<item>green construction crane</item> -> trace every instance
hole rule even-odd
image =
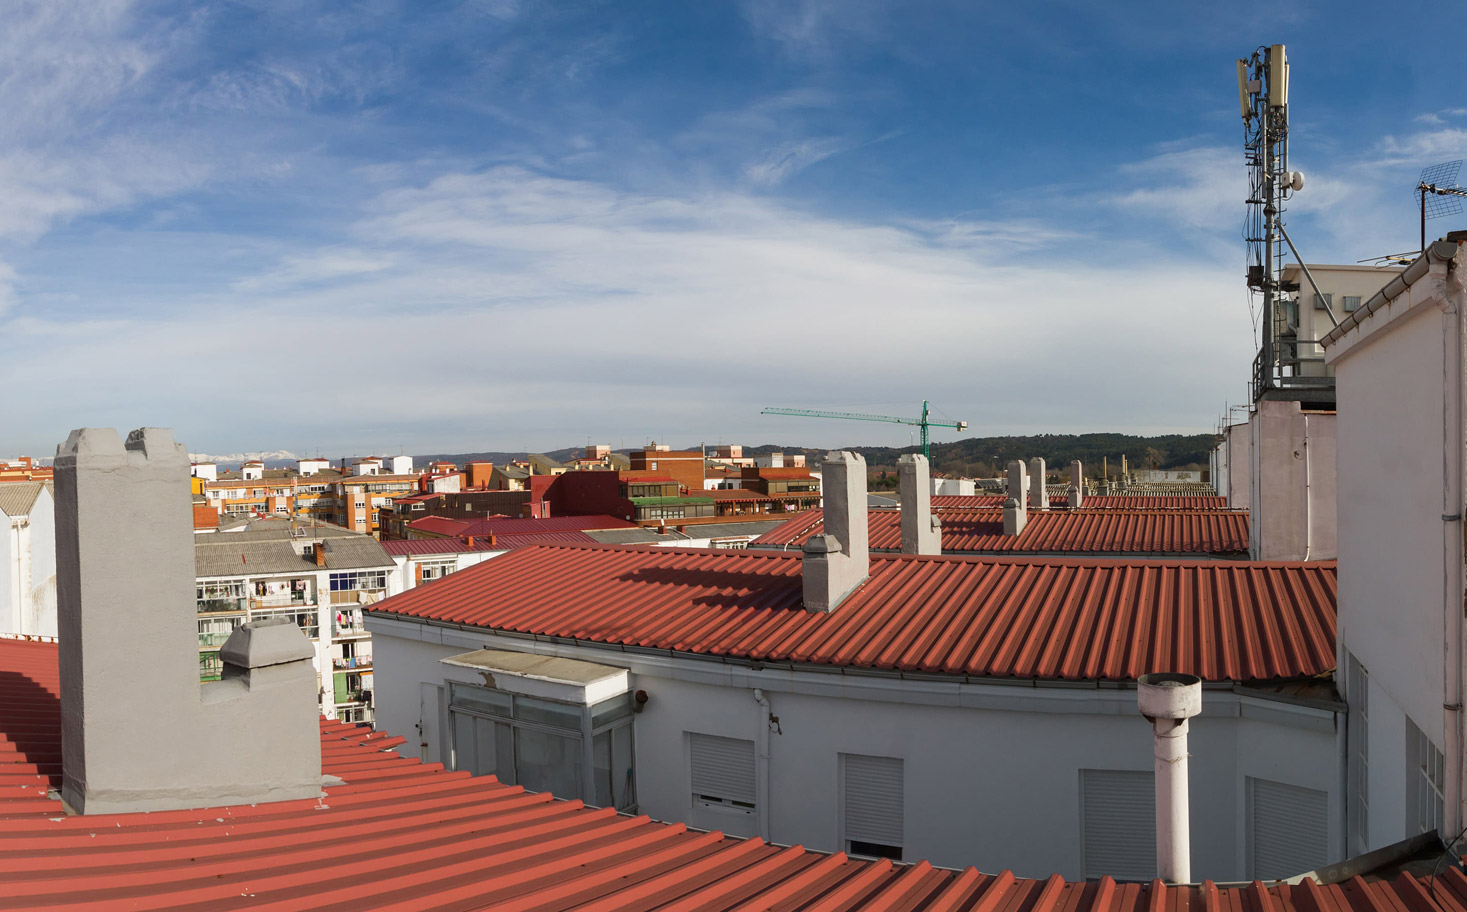
[[[924,399],[921,417],[917,419],[910,419],[890,416],[805,409],[777,408],[765,408],[761,414],[871,421],[902,424],[919,427],[921,431],[922,454],[930,459],[929,427],[953,428],[959,431],[966,430],[968,425],[966,421],[942,422],[930,420],[929,402]]]

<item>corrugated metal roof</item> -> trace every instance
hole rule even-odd
[[[948,510],[936,511],[942,525],[942,550],[949,553],[1123,553],[1146,554],[1247,554],[1249,534],[1249,514],[1234,511],[1190,510],[1139,511],[1125,510],[1030,511],[1025,529],[1016,536],[1003,535],[1002,510]],[[812,536],[824,533],[823,510],[810,510],[757,539],[755,545],[779,547],[801,545]],[[901,551],[900,511],[868,510],[869,545],[874,550]]]
[[[10,482],[0,482],[0,514],[15,518],[28,515],[35,502],[43,489],[49,484],[42,481],[12,481]]]
[[[1336,576],[1334,563],[1195,562],[1111,559],[924,557],[872,555],[869,580],[830,614],[802,610],[801,558],[793,553],[602,546],[526,548],[376,604],[377,612],[553,637],[761,661],[961,675],[1068,680],[1130,680],[1155,670],[1192,673],[1211,681],[1251,681],[1313,676],[1333,671],[1335,662]]]
[[[195,562],[197,577],[246,576],[269,574],[314,572],[318,569],[313,558],[308,558],[296,552],[290,540],[257,541],[243,540],[238,533],[217,533],[210,535],[195,536]],[[331,537],[326,540],[325,569],[331,571],[393,567],[393,562],[378,541],[368,536],[352,536]]]
[[[1086,509],[1138,509],[1149,510],[1172,509],[1201,510],[1224,510],[1229,509],[1226,497],[1199,495],[1085,495],[1081,505]],[[941,495],[930,498],[933,509],[946,508],[977,509],[1002,507],[1008,495],[1002,494],[982,494],[978,495]],[[1068,496],[1051,495],[1049,499],[1052,507],[1064,509],[1068,507]]]
[[[404,739],[322,721],[322,772],[342,779],[322,799],[148,814],[69,816],[45,791],[59,783],[60,746],[55,645],[0,642],[0,759],[0,904],[11,909],[85,909],[380,908],[597,910],[732,909],[1008,912],[1382,912],[1467,912],[1467,875],[1455,867],[1434,878],[1402,874],[1390,881],[1355,878],[1341,885],[1166,886],[1160,882],[1119,884],[1107,877],[1088,883],[959,870],[858,859],[698,831],[582,805],[398,756],[389,750]]]

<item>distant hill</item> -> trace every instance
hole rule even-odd
[[[1044,458],[1050,468],[1066,468],[1075,458],[1097,469],[1105,459],[1115,472],[1124,453],[1130,467],[1175,469],[1207,466],[1209,451],[1218,443],[1216,434],[1141,436],[1113,433],[1096,433],[1079,435],[1057,434],[982,437],[932,444],[933,469],[950,474],[980,477],[996,475],[1012,459]],[[485,452],[462,454],[434,454],[414,457],[416,466],[439,459],[461,464],[467,461],[482,460],[501,464],[528,455],[523,452]],[[920,447],[852,447],[864,457],[872,470],[894,468],[900,455],[920,451]],[[772,452],[799,453],[818,458],[825,449],[779,444],[743,446],[745,456],[756,456]],[[545,452],[547,456],[562,461],[582,454],[585,448],[576,446]],[[695,443],[685,449],[699,449]],[[622,454],[630,449],[617,449]]]

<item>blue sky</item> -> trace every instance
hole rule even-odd
[[[1421,166],[1467,156],[1467,100],[1461,55],[1423,51],[1417,14],[1362,4],[713,2],[703,3],[130,3],[123,0],[23,1],[0,7],[0,382],[0,454],[46,454],[77,425],[169,425],[195,451],[445,452],[667,441],[907,444],[904,428],[759,416],[766,404],[915,414],[924,396],[977,433],[1210,431],[1225,403],[1242,399],[1253,331],[1242,276],[1245,181],[1232,61],[1264,43],[1287,42],[1291,58],[1292,164],[1310,179],[1289,212],[1291,232],[1311,262],[1351,262],[1416,246],[1412,183]],[[1434,33],[1460,32],[1462,13],[1453,11]]]

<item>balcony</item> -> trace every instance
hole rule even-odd
[[[361,656],[333,659],[333,665],[335,669],[367,669],[372,667],[372,656]]]
[[[369,636],[369,633],[363,623],[355,623],[351,624],[333,624],[333,639],[348,639],[359,638]]]
[[[196,603],[198,613],[246,613],[249,601],[245,598],[216,598],[214,599],[198,599]]]
[[[215,649],[221,647],[228,639],[232,632],[211,632],[198,634],[199,649]]]

